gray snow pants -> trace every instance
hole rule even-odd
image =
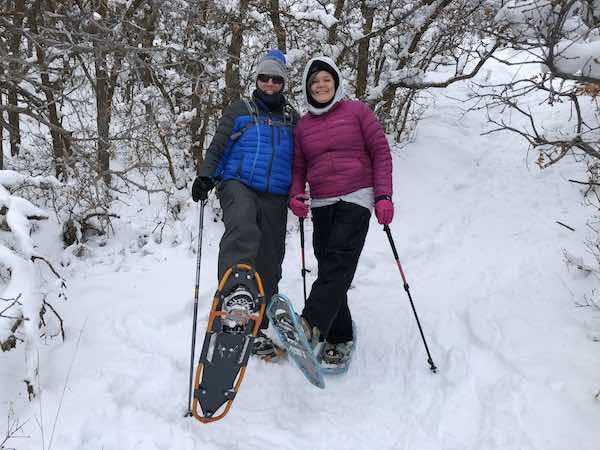
[[[263,282],[267,301],[267,305],[272,296],[278,292],[278,284],[282,275],[282,264],[285,252],[285,239],[287,219],[287,196],[258,192],[235,180],[228,180],[221,185],[220,200],[225,228],[220,244],[218,263],[218,279],[220,280],[229,267],[238,263],[245,263],[255,268],[260,275]],[[262,330],[268,328],[268,320],[265,314],[261,327]]]

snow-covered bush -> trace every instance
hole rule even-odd
[[[480,86],[475,96],[479,98],[484,97],[487,103],[490,120],[498,127],[492,131],[506,131],[520,133],[537,155],[537,165],[541,168],[547,168],[568,155],[574,155],[582,160],[587,170],[588,188],[585,194],[588,199],[593,199],[597,184],[597,169],[600,158],[600,105],[598,95],[600,91],[600,19],[597,1],[583,0],[553,1],[549,0],[510,0],[502,3],[495,17],[495,32],[505,48],[514,49],[495,56],[497,60],[510,66],[522,66],[518,76],[511,80],[493,85]],[[528,125],[520,128],[514,128],[505,119],[513,114],[524,117]]]
[[[10,170],[1,170],[0,175],[0,211],[2,224],[0,234],[0,266],[2,273],[0,284],[0,345],[3,352],[15,348],[20,341],[24,344],[24,351],[27,364],[27,372],[24,376],[30,398],[36,395],[38,388],[36,382],[37,360],[37,349],[40,338],[62,333],[62,321],[47,298],[52,293],[60,297],[64,296],[64,281],[44,256],[40,255],[31,234],[34,227],[32,221],[48,220],[47,213],[22,197],[13,194],[11,190],[26,184],[45,188],[59,183],[56,179],[49,177],[29,177]],[[45,280],[39,267],[40,263],[52,272],[52,281]],[[59,331],[53,331],[48,317],[52,315],[59,321]]]
[[[517,50],[497,58],[503,63],[530,68],[537,66],[538,71],[524,70],[525,75],[496,86],[487,86],[478,93],[488,98],[492,122],[499,126],[497,130],[506,130],[520,133],[539,154],[538,165],[543,168],[550,166],[569,154],[577,154],[596,160],[600,158],[600,110],[597,97],[600,89],[600,21],[596,8],[596,3],[585,0],[552,1],[548,0],[510,0],[503,5],[496,16],[496,33],[505,46]],[[526,117],[530,126],[518,130],[512,129],[502,118],[507,111]],[[539,104],[535,109],[522,106],[533,99]]]

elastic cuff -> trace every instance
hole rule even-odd
[[[378,195],[380,196],[376,196],[374,200],[375,202],[376,203],[381,200],[390,200],[391,202],[392,198],[391,195]]]

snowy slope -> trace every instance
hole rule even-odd
[[[195,260],[190,234],[197,234],[197,206],[190,202],[185,222],[166,232],[164,243],[138,246],[138,235],[149,227],[134,205],[122,211],[116,238],[62,270],[69,281],[69,301],[58,306],[67,324],[67,342],[45,348],[40,356],[41,401],[30,404],[18,393],[25,391],[17,375],[25,366],[18,351],[0,355],[0,409],[12,407],[23,420],[30,418],[23,432],[30,437],[8,442],[19,450],[49,448],[60,450],[249,449],[355,449],[600,450],[600,402],[594,398],[600,383],[600,313],[575,306],[598,282],[566,267],[562,250],[583,256],[589,214],[576,187],[565,179],[579,176],[579,169],[570,160],[545,172],[526,162],[525,143],[511,135],[480,136],[488,126],[482,114],[462,115],[460,103],[449,98],[466,94],[465,85],[448,88],[447,97],[438,94],[418,129],[415,141],[394,157],[396,215],[391,228],[439,374],[432,374],[385,235],[373,219],[350,299],[360,338],[352,367],[346,377],[330,378],[324,392],[309,385],[290,363],[273,365],[253,360],[230,414],[222,421],[207,426],[182,417],[186,407]],[[204,237],[198,341],[200,345],[215,281],[215,261],[222,224],[213,222],[209,211]],[[302,302],[297,223],[290,214],[290,230],[281,291],[288,294],[300,310]],[[577,229],[573,232],[556,224],[557,219]],[[317,269],[309,247],[308,268]],[[180,244],[169,246],[169,239],[177,236]]]

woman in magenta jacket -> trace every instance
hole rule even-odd
[[[389,224],[393,219],[392,186],[392,163],[389,145],[381,125],[367,105],[359,101],[344,100],[343,82],[340,71],[332,60],[326,57],[317,57],[308,62],[303,75],[303,91],[308,113],[301,118],[294,131],[295,141],[292,182],[290,189],[290,208],[297,217],[306,217],[308,213],[306,182],[309,186],[313,226],[313,246],[318,265],[318,276],[312,287],[301,317],[307,338],[315,345],[321,335],[326,339],[322,362],[333,365],[344,364],[350,356],[353,338],[352,321],[347,299],[347,292],[352,281],[365,240],[373,207],[379,224]]]

